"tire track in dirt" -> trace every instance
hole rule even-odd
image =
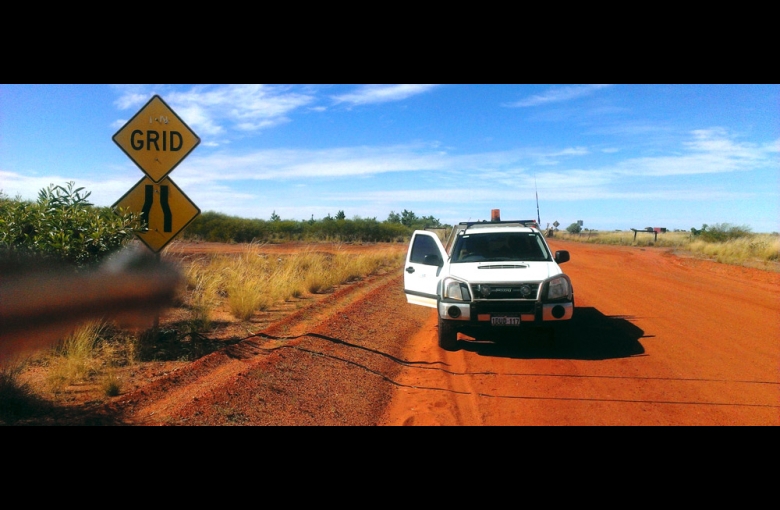
[[[407,320],[407,328],[394,328],[399,315],[389,312],[402,296],[402,277],[397,273],[389,273],[350,284],[270,325],[255,335],[225,349],[211,354],[138,390],[119,401],[114,410],[122,412],[128,424],[158,425],[171,424],[219,425],[224,424],[351,424],[355,420],[364,424],[373,419],[384,403],[354,405],[355,398],[381,400],[388,392],[390,378],[383,381],[384,373],[396,370],[397,362],[389,360],[393,352],[400,353],[399,335],[405,336],[420,323]],[[338,416],[328,418],[329,411],[324,404],[329,399],[320,392],[302,389],[305,384],[314,388],[327,386],[335,395],[341,395]],[[346,369],[370,381],[366,384],[338,380],[339,374]],[[412,314],[421,312],[415,308],[408,309]],[[262,407],[262,415],[255,409]]]
[[[356,304],[379,294],[388,294],[391,288],[398,289],[400,276],[394,272],[368,278],[342,287],[333,293],[287,316],[254,335],[221,351],[210,354],[135,391],[112,405],[113,412],[121,412],[127,424],[159,425],[180,422],[179,416],[184,408],[190,408],[189,414],[197,413],[196,407],[208,404],[213,395],[232,393],[231,387],[240,383],[246,373],[254,371],[273,371],[279,355],[274,352],[282,347],[299,345],[308,333],[316,333],[323,330],[321,324],[335,321],[344,321]]]
[[[413,306],[398,313],[397,301],[404,299],[401,275],[396,275],[384,285],[376,287],[322,319],[317,326],[300,333],[295,324],[288,330],[301,335],[281,337],[263,334],[280,343],[268,357],[274,361],[262,370],[252,370],[242,373],[235,383],[223,385],[195,405],[184,407],[178,417],[179,423],[199,425],[220,425],[233,423],[253,425],[374,425],[389,400],[389,393],[400,367],[415,363],[402,360],[398,357],[407,338],[417,330],[426,311]]]

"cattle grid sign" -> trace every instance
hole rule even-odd
[[[182,162],[200,142],[199,138],[158,95],[154,95],[113,137],[114,141],[146,175],[111,207],[115,210],[121,208],[139,215],[147,228],[142,232],[136,232],[136,236],[151,250],[157,253],[200,214],[200,210],[168,176],[177,165]]]

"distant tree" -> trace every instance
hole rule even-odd
[[[391,210],[391,211],[388,216],[387,221],[389,223],[401,223],[401,215]]]
[[[431,215],[425,216],[419,219],[423,224],[423,228],[432,228],[430,227],[437,228],[442,226],[439,220]]]
[[[707,224],[703,224],[701,229],[697,229],[694,227],[691,228],[691,232],[693,236],[697,236],[705,232],[708,226]]]
[[[570,225],[566,228],[567,232],[574,234],[580,233],[582,230],[582,226],[578,223],[575,222]]]
[[[276,222],[280,221],[281,219],[276,213],[274,209],[270,218],[271,221]]]
[[[343,210],[339,210],[336,215],[335,218],[337,220],[343,220],[346,218]]]
[[[405,210],[401,214],[401,223],[407,227],[411,227],[418,219],[414,212]]]

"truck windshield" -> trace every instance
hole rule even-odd
[[[543,239],[536,233],[516,232],[504,233],[472,233],[459,236],[455,243],[451,259],[452,263],[492,261],[547,261],[551,260]]]

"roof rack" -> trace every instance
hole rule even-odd
[[[540,228],[537,222],[538,221],[530,219],[532,220],[516,220],[494,221],[476,221],[470,222],[470,221],[458,223],[458,227],[463,227],[482,226],[487,227],[497,225],[516,225],[526,227]]]

